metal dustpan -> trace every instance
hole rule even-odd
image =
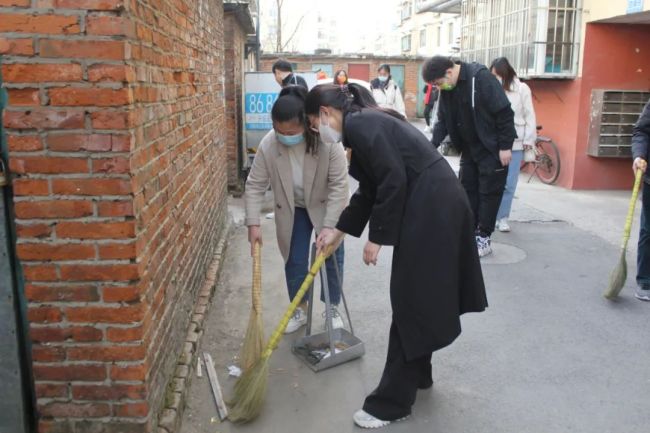
[[[312,284],[309,294],[309,301],[307,327],[305,336],[296,340],[293,345],[293,353],[305,362],[313,371],[318,372],[352,360],[365,355],[365,347],[363,342],[354,335],[353,327],[345,296],[341,287],[341,295],[350,331],[342,328],[332,329],[331,305],[327,275],[326,264],[320,268],[320,278],[326,306],[326,321],[328,325],[326,331],[318,334],[311,334],[313,311],[314,288]],[[340,273],[334,255],[329,258],[334,264],[337,279],[341,282]],[[312,245],[312,264],[315,256],[316,246]]]

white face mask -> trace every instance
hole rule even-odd
[[[320,122],[318,130],[322,141],[327,144],[333,144],[339,142],[341,139],[341,132],[336,131],[333,127],[330,126],[329,121],[329,117],[326,124],[323,119],[323,112],[319,113]]]

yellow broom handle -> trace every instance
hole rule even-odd
[[[253,267],[253,274],[252,297],[252,302],[253,308],[257,313],[261,313],[262,310],[261,299],[261,246],[259,242],[256,242],[254,246]]]
[[[309,289],[317,273],[328,255],[328,251],[320,253],[315,260],[308,273],[299,290],[288,308],[279,324],[272,334],[262,355],[262,359],[269,359],[273,351],[277,346],[288,323],[306,293]]]
[[[628,212],[624,229],[624,236],[623,240],[622,249],[626,249],[627,244],[630,237],[631,229],[633,220],[634,212],[637,200],[643,175],[643,170],[637,170],[635,176],[635,181],[634,185],[631,199],[629,205]]]

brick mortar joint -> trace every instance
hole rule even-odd
[[[222,270],[229,237],[232,232],[233,225],[230,217],[227,216],[214,253],[213,258],[208,266],[204,284],[198,291],[194,304],[192,316],[196,315],[197,308],[201,307],[205,309],[198,322],[191,320],[187,328],[187,335],[198,334],[198,338],[195,342],[188,338],[179,342],[182,347],[189,343],[192,348],[190,365],[183,363],[186,351],[181,351],[175,366],[172,376],[165,387],[165,395],[170,392],[174,393],[180,393],[180,402],[177,408],[167,403],[169,399],[165,397],[158,412],[160,414],[171,409],[174,413],[171,419],[171,425],[180,427],[176,430],[171,431],[160,423],[160,416],[158,420],[158,428],[169,433],[180,433],[183,411],[192,377],[194,373],[197,359],[200,355],[198,350],[203,336],[203,325],[211,303],[202,306],[201,301],[205,288],[209,287],[209,297],[211,298],[217,285]],[[189,369],[186,377],[179,378],[174,375],[176,370],[181,366]],[[181,383],[180,390],[171,392],[169,387],[177,378]]]

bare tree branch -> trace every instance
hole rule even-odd
[[[294,30],[291,35],[282,47],[282,51],[289,44],[297,32],[303,20],[307,14],[308,13],[304,13],[300,18]]]

